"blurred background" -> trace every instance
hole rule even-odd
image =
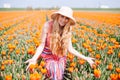
[[[49,9],[58,8],[62,6],[67,6],[71,7],[75,9],[95,8],[107,9],[112,8],[120,8],[120,0],[0,0],[0,6],[1,10],[3,8],[12,9],[10,8],[25,9]]]

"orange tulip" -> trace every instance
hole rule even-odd
[[[120,53],[119,51],[118,56],[120,59]]]
[[[36,80],[36,76],[34,74],[30,74],[30,80]]]
[[[96,69],[97,67],[94,63],[92,66],[93,69]]]
[[[70,53],[68,53],[67,58],[71,61],[73,61],[74,55],[73,55]]]
[[[32,74],[34,70],[37,66],[36,64],[34,65],[35,64],[31,64],[29,68],[29,70]]]
[[[40,71],[42,68],[42,66],[40,65],[37,67]]]
[[[100,59],[101,55],[99,54],[97,54],[95,55],[96,59]]]
[[[48,73],[47,72],[47,69],[45,68],[41,68],[41,72],[44,74]]]
[[[97,69],[94,69],[94,75],[96,78],[100,78],[101,75],[101,71]]]
[[[30,80],[41,80],[41,76],[42,78],[41,74],[38,73],[38,72],[34,72],[36,73],[30,74]]]
[[[3,51],[1,52],[2,56],[5,56],[7,54],[5,53],[7,52]]]
[[[81,59],[79,60],[79,64],[83,65],[85,62],[85,60]]]
[[[8,60],[8,64],[13,64],[15,62],[12,60]]]
[[[73,67],[70,67],[69,66],[68,71],[72,73],[74,70],[74,68]]]
[[[8,64],[8,60],[4,60],[3,63],[4,64]]]
[[[113,65],[114,64],[110,63],[107,68],[108,70],[112,70],[113,69]]]
[[[5,69],[5,65],[1,65],[1,70],[4,71]]]
[[[108,50],[107,54],[110,54],[108,55],[113,54],[113,50],[111,49],[112,50]]]
[[[16,52],[16,54],[20,54],[20,49],[17,49]]]
[[[72,38],[72,43],[76,43],[78,41],[74,38]]]
[[[110,74],[110,76],[111,80],[117,80],[118,79],[118,75],[116,74]]]
[[[97,65],[101,64],[101,61],[99,60],[95,60],[95,64]]]
[[[41,80],[41,77],[43,77],[39,74],[35,74],[36,78],[36,80]]]
[[[120,73],[120,68],[116,68],[116,72]]]
[[[40,65],[43,67],[45,66],[45,61],[41,61]]]
[[[92,52],[93,51],[91,47],[89,47],[88,50],[88,52]]]
[[[120,80],[120,74],[118,74],[118,79]]]
[[[76,65],[75,61],[74,63],[73,61],[71,64],[70,62],[70,67],[75,67]]]
[[[6,75],[5,78],[5,80],[12,80],[12,76],[10,75]]]
[[[17,45],[19,42],[16,40],[14,40],[14,43]]]
[[[22,77],[22,80],[26,80],[26,76],[24,75],[20,76]]]
[[[34,48],[29,48],[28,50],[28,54],[29,54],[33,55],[35,52]]]

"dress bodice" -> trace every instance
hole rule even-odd
[[[46,47],[50,47],[50,36],[52,31],[53,21],[49,21],[48,24],[49,25],[47,35],[45,45]]]
[[[51,35],[53,21],[49,21],[48,24],[49,26],[48,27],[47,38],[46,36],[45,46],[43,52],[43,53],[50,54],[52,53],[50,49],[50,33]]]

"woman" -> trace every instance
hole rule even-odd
[[[48,74],[47,74],[51,79],[56,80],[62,80],[64,72],[66,62],[66,58],[67,52],[71,53],[87,61],[90,65],[91,67],[94,62],[93,63],[93,58],[87,57],[86,57],[75,50],[72,46],[71,38],[72,34],[71,31],[72,25],[75,25],[75,21],[76,22],[74,18],[73,17],[73,12],[71,8],[67,7],[61,7],[58,11],[53,13],[51,16],[52,20],[45,23],[44,27],[43,28],[41,41],[42,41],[40,45],[37,49],[35,55],[30,59],[25,62],[30,64],[27,66],[27,70],[31,64],[36,64],[37,60],[39,57],[40,55],[46,62],[46,66],[45,66],[48,72]]]

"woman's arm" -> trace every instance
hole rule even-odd
[[[36,50],[36,52],[35,55],[31,58],[36,61],[38,59],[44,48],[47,34],[48,30],[48,25],[49,27],[48,23],[44,23],[46,24],[43,26],[41,37],[41,41],[40,45]]]
[[[31,64],[36,64],[37,60],[42,52],[44,48],[47,34],[48,30],[48,25],[49,27],[48,22],[46,22],[43,27],[41,37],[41,43],[37,49],[36,48],[36,52],[32,58],[27,60],[25,63],[29,63],[26,69],[27,70]]]
[[[84,60],[88,61],[89,65],[90,63],[91,68],[94,63],[94,62],[95,61],[91,60],[95,58],[87,57],[81,54],[76,50],[74,49],[72,45],[71,39],[70,37],[69,42],[68,51],[73,54],[80,58],[84,59]]]

